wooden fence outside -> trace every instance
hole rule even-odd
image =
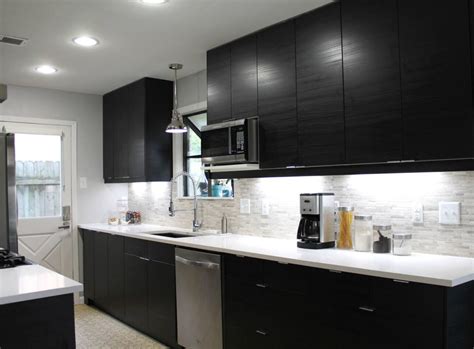
[[[16,182],[17,192],[18,214],[18,218],[50,217],[61,215],[61,163],[58,161],[16,161]]]

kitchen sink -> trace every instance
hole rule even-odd
[[[177,232],[161,232],[157,233],[152,233],[151,235],[167,237],[174,238],[184,238],[197,236],[196,234],[192,234]]]

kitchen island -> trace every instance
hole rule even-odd
[[[74,310],[74,300],[73,293],[82,291],[82,284],[61,275],[39,265],[22,265],[17,267],[0,270],[0,348],[4,349],[15,348],[75,348]]]
[[[109,226],[105,224],[80,225],[84,241],[85,300],[99,307],[123,321],[174,348],[180,348],[176,338],[176,327],[168,324],[176,323],[175,272],[175,247],[212,252],[222,256],[222,273],[223,347],[228,348],[314,348],[316,344],[322,348],[407,348],[472,349],[474,342],[474,260],[469,258],[420,254],[402,257],[333,249],[319,250],[306,250],[297,248],[296,241],[232,234],[221,235],[205,232],[197,236],[173,238],[160,235],[166,232],[191,232],[185,230],[148,225],[134,226]]]

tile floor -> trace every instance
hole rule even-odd
[[[75,312],[76,338],[76,345],[78,349],[94,349],[98,348],[103,349],[126,349],[130,348],[139,349],[166,349],[167,347],[113,318],[95,308],[84,305],[75,305]]]

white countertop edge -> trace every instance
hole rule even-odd
[[[132,226],[131,229],[141,230],[137,232],[116,231],[113,229],[124,229],[119,226],[109,226],[106,224],[80,224],[78,227],[82,229],[90,230],[133,238],[138,238],[143,240],[159,242],[181,247],[185,247],[214,252],[225,253],[250,257],[283,263],[338,271],[383,278],[407,281],[446,287],[454,287],[474,280],[474,272],[458,277],[449,279],[430,277],[414,274],[402,274],[393,272],[352,267],[341,265],[324,263],[315,261],[310,261],[269,254],[245,251],[231,248],[211,246],[186,240],[191,239],[196,239],[196,237],[178,239],[152,235],[148,234],[151,232],[167,230],[190,232],[190,229],[175,228],[144,224]],[[213,235],[202,231],[200,235],[206,236]],[[437,256],[417,253],[413,255],[428,256]],[[234,236],[246,236],[239,234],[227,234]],[[396,258],[411,258],[402,256]],[[466,257],[452,257],[455,258],[468,258]],[[438,256],[441,257],[451,257],[449,256]],[[131,226],[121,226],[126,228]]]
[[[5,296],[0,298],[0,305],[2,305],[21,302],[57,296],[79,292],[83,291],[83,285],[78,285],[49,290],[42,290],[42,291],[26,293],[17,295]]]

